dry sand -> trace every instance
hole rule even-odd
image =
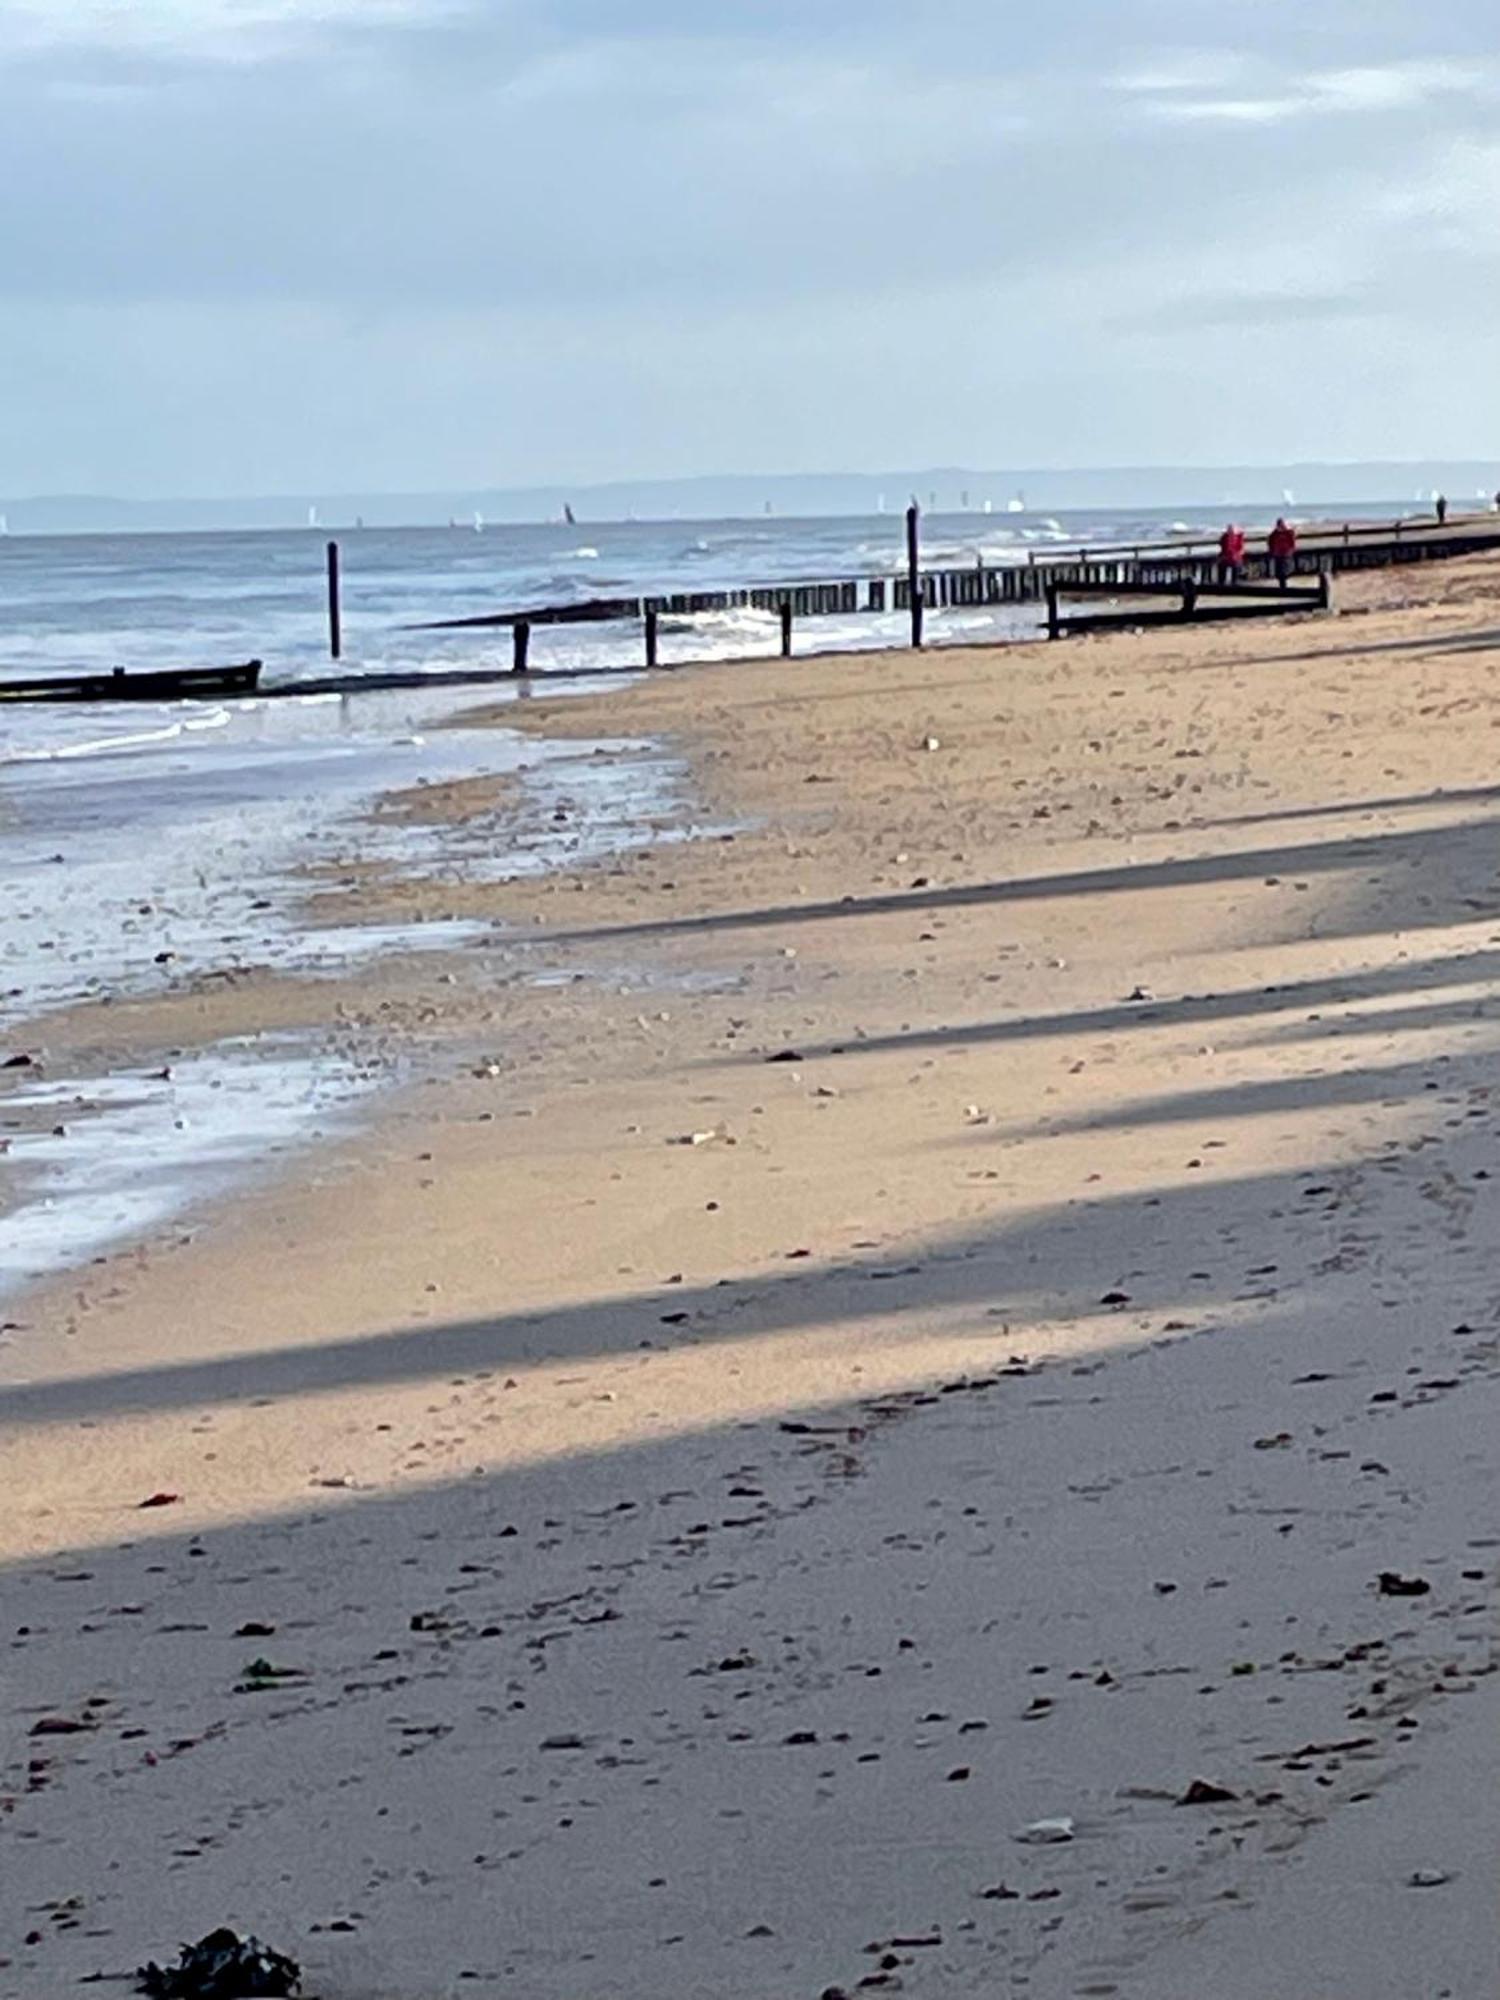
[[[418,1076],[371,1135],[311,1154],[260,1192],[13,1303],[0,1368],[6,1477],[0,1995],[49,2000],[227,1921],[296,1954],[322,2000],[814,2000],[825,1992],[1201,2000],[1483,2000],[1500,1991],[1494,1570],[1500,1545],[1497,1033],[1500,573],[1467,564],[1370,579],[1338,621],[1032,648],[741,666],[660,677],[622,697],[525,710],[537,732],[666,738],[688,758],[713,832],[566,875],[502,886],[359,884],[363,915],[461,910],[515,926],[503,948],[393,965],[323,989],[253,981],[58,1024],[49,1041],[145,1049],[314,1011],[409,1050]],[[504,837],[505,788],[450,802]]]

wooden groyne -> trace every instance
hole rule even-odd
[[[523,623],[536,627],[585,623],[639,621],[650,615],[687,618],[741,609],[776,613],[788,604],[797,617],[885,611],[887,579],[871,578],[854,581],[793,583],[696,592],[591,599],[427,622],[410,629],[455,631],[508,628]]]
[[[1173,625],[1327,613],[1332,609],[1332,578],[1325,567],[1311,584],[1274,584],[1188,579],[1179,583],[1047,583],[1047,631],[1050,639],[1116,630],[1138,630]],[[1066,611],[1068,599],[1102,599],[1112,607],[1106,610]]]
[[[1219,573],[1217,541],[1186,541],[1031,551],[1024,561],[970,563],[921,568],[915,589],[924,610],[991,608],[1045,604],[1051,587],[1096,589],[1211,585]],[[910,574],[835,580],[799,580],[726,589],[611,597],[523,607],[425,623],[416,630],[473,631],[569,624],[684,619],[744,610],[802,618],[911,612],[915,591]],[[1312,577],[1500,550],[1500,516],[1481,516],[1439,527],[1398,523],[1350,524],[1306,532],[1292,563],[1293,574]],[[1270,556],[1263,552],[1248,555],[1243,573],[1247,582],[1266,580],[1274,573]]]

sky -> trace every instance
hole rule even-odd
[[[0,493],[232,494],[434,488],[919,464],[1070,466],[1500,456],[1500,24],[1494,0],[1065,0],[230,0],[0,0]]]

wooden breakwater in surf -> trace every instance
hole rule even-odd
[[[514,608],[424,623],[412,629],[458,631],[611,622],[642,622],[649,618],[692,618],[740,610],[776,613],[788,608],[796,619],[834,615],[872,615],[911,609],[915,589],[926,609],[989,608],[1046,603],[1050,586],[1167,585],[1214,582],[1218,567],[1217,542],[1187,541],[1031,552],[1026,561],[972,561],[959,565],[921,566],[915,585],[909,573],[836,580],[800,580],[722,589],[610,597]],[[1293,574],[1316,576],[1500,550],[1500,516],[1480,516],[1441,527],[1384,523],[1319,529],[1305,534],[1292,565]],[[1252,552],[1245,563],[1246,579],[1262,579],[1274,573],[1269,554]]]

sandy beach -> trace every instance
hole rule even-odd
[[[604,697],[510,705],[496,721],[589,758],[669,760],[685,800],[642,846],[519,876],[339,866],[306,883],[308,926],[473,924],[467,944],[353,960],[324,978],[195,970],[161,995],[68,1009],[6,1040],[44,1078],[294,1029],[402,1073],[372,1125],[299,1150],[254,1185],[0,1304],[0,1447],[4,1462],[0,1997],[54,2000],[227,1922],[296,1956],[320,2000],[852,2000],[861,1993],[1203,2000],[1479,2000],[1500,1991],[1496,1562],[1500,1544],[1500,1137],[1497,1133],[1500,570],[1459,561],[1350,581],[1336,617],[1043,645],[757,662],[669,673]],[[385,803],[505,852],[515,785],[477,776]],[[549,813],[588,812],[585,767]]]

